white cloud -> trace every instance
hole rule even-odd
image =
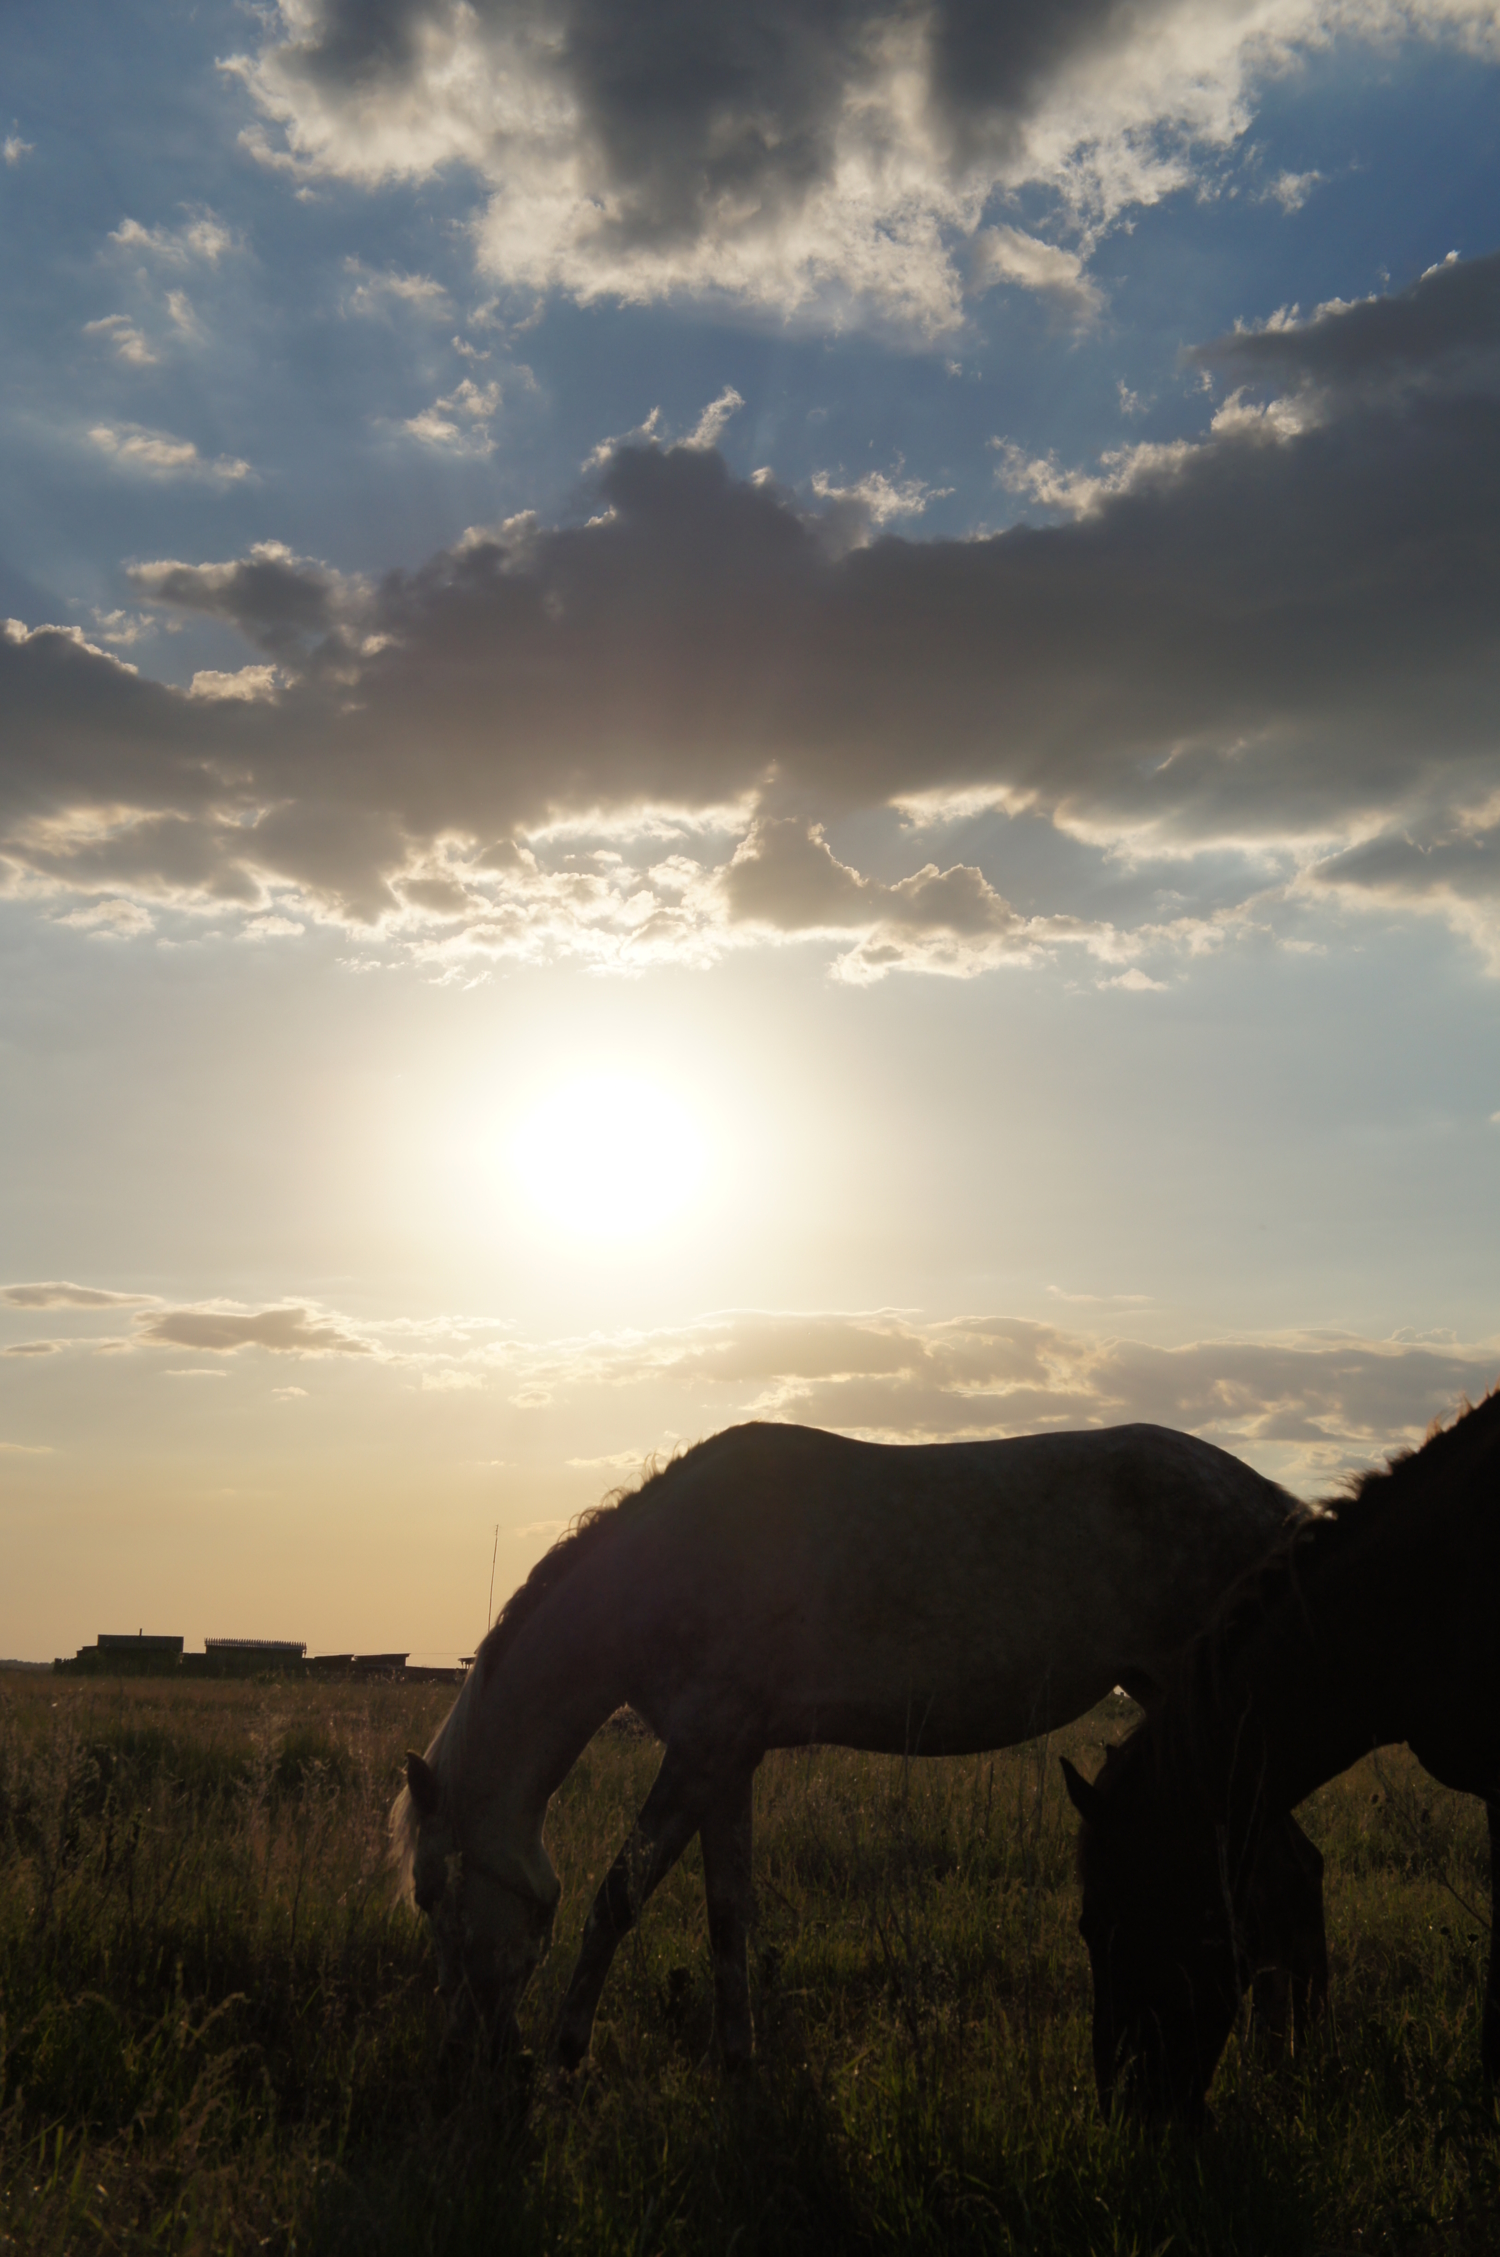
[[[138,366],[156,365],[158,357],[151,349],[145,337],[128,315],[115,314],[84,324],[82,333],[86,336],[97,336],[111,344],[121,359]]]
[[[303,923],[276,913],[268,913],[251,918],[241,927],[240,938],[255,941],[277,938],[289,938],[300,937],[306,929]]]
[[[13,132],[6,136],[0,148],[5,164],[12,167],[19,165],[27,155],[34,153],[35,145],[20,138],[19,134]]]
[[[154,929],[153,917],[140,903],[123,898],[115,898],[97,902],[58,917],[56,923],[91,933],[95,937],[124,939],[137,937]]]
[[[1007,224],[981,229],[974,238],[971,269],[972,287],[981,290],[1000,283],[1009,283],[1049,296],[1080,325],[1094,320],[1103,309],[1103,293],[1088,277],[1080,254],[1045,242]]]
[[[502,395],[498,379],[481,386],[465,377],[450,395],[438,399],[432,406],[405,422],[403,428],[424,443],[470,454],[490,454],[496,443],[488,427],[490,418],[499,410]]]
[[[136,256],[149,257],[180,266],[195,260],[214,267],[222,257],[243,247],[235,234],[209,207],[195,207],[178,228],[148,228],[129,216],[123,219],[119,227],[110,233],[109,241]]]
[[[1289,215],[1301,209],[1316,188],[1325,183],[1327,176],[1314,169],[1300,173],[1283,170],[1268,185],[1263,193],[1263,200],[1276,202]]]
[[[1152,978],[1138,967],[1132,967],[1126,971],[1098,983],[1101,987],[1117,988],[1131,992],[1167,992],[1167,983]]]
[[[94,445],[125,465],[162,476],[184,476],[221,484],[234,484],[254,475],[250,465],[241,459],[221,456],[212,459],[201,456],[195,443],[137,425],[113,426],[100,424],[92,427],[87,434]]]
[[[187,695],[195,699],[248,702],[273,701],[278,690],[278,673],[276,667],[265,664],[248,664],[233,672],[199,670],[194,673]]]
[[[840,552],[865,543],[880,529],[898,518],[920,516],[933,500],[945,498],[953,489],[932,487],[920,478],[902,477],[903,464],[898,457],[894,477],[876,469],[848,485],[837,485],[826,471],[814,472],[811,482],[814,494],[828,507],[824,529],[832,547]]]
[[[1079,519],[1097,515],[1105,503],[1151,481],[1169,479],[1184,468],[1198,450],[1191,441],[1146,442],[1102,452],[1094,470],[1063,468],[1052,450],[1042,457],[1030,457],[1013,441],[997,438],[987,442],[1000,456],[996,480],[1010,491],[1026,495],[1044,508]]]
[[[93,615],[95,630],[103,643],[116,647],[130,647],[145,637],[152,636],[158,632],[161,623],[145,614],[132,614],[119,608],[106,612],[95,609]]]
[[[345,268],[354,278],[354,284],[345,301],[346,310],[361,315],[387,314],[393,303],[444,318],[450,310],[448,294],[444,286],[433,277],[394,270],[370,270],[356,256],[345,260]]]
[[[181,335],[196,343],[203,342],[205,333],[185,291],[175,289],[167,292],[166,301],[169,317]]]
[[[696,427],[684,444],[693,449],[710,449],[718,447],[724,431],[732,417],[745,403],[742,395],[731,385],[726,385],[717,397],[705,407]]]

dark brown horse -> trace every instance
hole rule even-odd
[[[1095,1991],[1094,2060],[1101,2102],[1107,2108],[1116,2089],[1150,2112],[1201,2118],[1214,2069],[1233,2023],[1247,1972],[1244,1944],[1258,1846],[1304,1797],[1374,1747],[1404,1741],[1439,1782],[1486,1799],[1489,1812],[1493,1896],[1500,1881],[1500,1681],[1500,1394],[1493,1394],[1415,1452],[1365,1476],[1336,1513],[1301,1525],[1268,1566],[1250,1576],[1184,1657],[1167,1697],[1107,1762],[1092,1786],[1067,1765],[1069,1791],[1081,1815],[1082,1930],[1090,1952]],[[1486,2073],[1500,2074],[1500,1974],[1491,1951],[1481,2045]]]

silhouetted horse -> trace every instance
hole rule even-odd
[[[1199,2117],[1244,1984],[1244,1920],[1259,1841],[1305,1796],[1374,1747],[1404,1741],[1440,1782],[1488,1801],[1493,1899],[1500,1890],[1500,1625],[1500,1395],[1493,1394],[1415,1452],[1364,1476],[1336,1513],[1302,1523],[1271,1562],[1228,1598],[1221,1616],[1188,1650],[1168,1695],[1105,1764],[1092,1787],[1066,1764],[1069,1790],[1081,1816],[1082,1921],[1094,1975],[1094,2062],[1101,2101],[1107,2108],[1117,2084],[1146,2110]],[[1487,2073],[1500,2073],[1500,1974],[1491,1948],[1481,2047]]]
[[[565,2065],[583,2057],[612,1954],[640,1907],[696,1834],[701,1840],[720,2047],[731,2061],[751,2050],[745,1943],[751,1911],[751,1786],[766,1750],[819,1742],[914,1755],[977,1752],[1028,1738],[1086,1711],[1117,1682],[1149,1701],[1176,1652],[1235,1578],[1276,1543],[1295,1507],[1285,1493],[1236,1459],[1198,1439],[1150,1426],[921,1447],[883,1447],[791,1425],[753,1423],[701,1444],[559,1541],[505,1606],[426,1758],[414,1755],[391,1819],[397,1856],[434,1931],[441,1987],[460,2026],[476,2010],[501,2041],[549,1935],[560,1888],[542,1840],[547,1803],[601,1722],[628,1701],[666,1745],[657,1781],[592,1907],[554,2044]]]

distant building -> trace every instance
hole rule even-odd
[[[307,1665],[310,1671],[319,1676],[341,1677],[400,1676],[407,1673],[407,1652],[321,1655],[312,1658]]]
[[[205,1638],[203,1672],[212,1675],[250,1675],[268,1671],[288,1671],[300,1675],[306,1658],[306,1642],[292,1640]]]
[[[206,1653],[228,1656],[251,1655],[300,1660],[306,1657],[306,1642],[269,1639],[227,1639],[205,1638]]]
[[[182,1667],[184,1643],[183,1636],[138,1633],[100,1634],[95,1644],[79,1648],[72,1662],[57,1661],[54,1668],[77,1674],[171,1674]]]

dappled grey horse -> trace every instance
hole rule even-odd
[[[752,2047],[745,1943],[751,1915],[751,1789],[766,1750],[820,1743],[914,1755],[978,1753],[1032,1737],[1083,1713],[1118,1683],[1149,1705],[1177,1650],[1228,1585],[1275,1542],[1297,1505],[1275,1485],[1210,1443],[1151,1425],[927,1446],[882,1446],[790,1424],[748,1424],[718,1434],[588,1516],[546,1554],[502,1611],[426,1757],[413,1755],[391,1819],[398,1862],[434,1932],[441,1988],[457,2022],[476,2011],[502,2042],[548,1938],[561,1889],[542,1839],[548,1802],[600,1724],[627,1702],[665,1743],[659,1776],[593,1905],[554,2041],[565,2066],[583,2058],[612,1955],[647,1898],[696,1834],[701,1841],[720,2048],[730,2062]]]

